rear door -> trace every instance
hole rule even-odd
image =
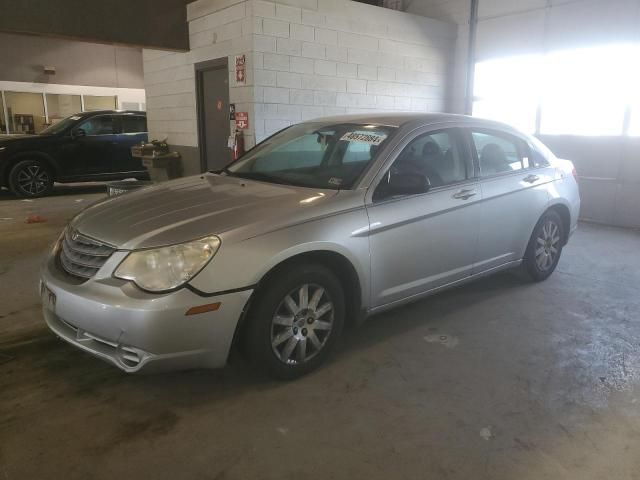
[[[372,291],[372,306],[377,307],[398,301],[470,276],[475,256],[480,203],[481,196],[470,155],[457,128],[443,128],[438,130],[421,129],[415,132],[391,155],[395,158],[391,166],[385,169],[374,183],[375,191],[367,207],[370,223],[370,240]],[[416,173],[427,176],[431,184],[430,190],[423,194],[378,198],[377,194],[390,176],[398,173]]]
[[[467,136],[474,156],[479,166],[482,197],[478,235],[478,245],[477,258],[474,268],[474,273],[488,270],[511,262],[520,260],[523,256],[530,236],[534,227],[549,201],[548,183],[554,180],[549,169],[542,166],[535,166],[530,147],[524,137],[496,129],[470,128]]]
[[[142,114],[127,114],[129,113],[116,116],[118,133],[114,149],[114,154],[112,159],[114,172],[125,173],[138,173],[146,171],[140,158],[134,158],[131,154],[131,148],[135,145],[148,140],[146,116]]]

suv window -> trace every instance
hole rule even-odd
[[[470,175],[470,165],[466,160],[455,133],[451,128],[418,136],[407,145],[394,162],[391,168],[391,174],[403,173],[420,174],[427,177],[432,188],[451,184],[466,180]]]
[[[122,115],[121,117],[122,133],[147,133],[146,117],[139,115]]]
[[[77,128],[83,130],[87,136],[104,135],[109,135],[114,134],[114,117],[111,115],[100,115],[91,118],[78,126]]]
[[[479,162],[481,175],[487,176],[520,170],[528,167],[528,158],[524,156],[525,148],[524,142],[514,136],[500,132],[483,131],[472,131],[472,138]]]

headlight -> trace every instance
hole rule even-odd
[[[118,278],[132,281],[143,290],[154,292],[162,292],[175,289],[181,286],[202,270],[215,254],[220,245],[220,239],[215,236],[209,236],[201,239],[181,244],[154,249],[133,251],[124,259],[115,271],[114,276]]]

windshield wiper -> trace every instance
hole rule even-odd
[[[223,169],[217,170],[208,170],[208,174],[209,173],[217,174],[224,173],[229,176],[235,176],[235,174],[226,167],[221,168]]]
[[[232,176],[243,178],[251,180],[263,181],[273,183],[288,185],[296,185],[290,181],[283,179],[280,177],[272,176],[264,173],[258,172],[232,172]]]

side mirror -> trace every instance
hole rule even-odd
[[[84,137],[86,136],[86,132],[85,130],[81,128],[76,128],[78,129],[74,129],[71,133],[72,138]]]
[[[430,183],[427,177],[423,175],[417,174],[402,173],[400,174],[391,174],[389,177],[388,182],[384,189],[385,196],[408,195],[426,193],[430,187]]]

